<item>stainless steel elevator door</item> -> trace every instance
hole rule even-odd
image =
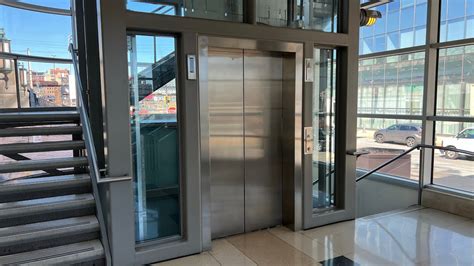
[[[216,238],[244,232],[244,144],[243,133],[244,129],[243,114],[243,51],[239,49],[225,49],[209,48],[208,53],[209,133],[210,171],[211,223],[211,237]]]
[[[210,48],[208,52],[209,128],[211,218],[211,237],[216,238],[271,227],[282,223],[282,166],[281,143],[282,121],[282,70],[283,60],[281,54],[248,50]]]
[[[278,53],[264,52],[252,50],[244,50],[244,146],[245,168],[245,228],[246,232],[282,224],[282,157],[281,153],[282,111],[282,55]]]

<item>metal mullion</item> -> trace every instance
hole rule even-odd
[[[23,61],[37,62],[44,63],[55,63],[72,64],[72,60],[71,59],[53,58],[37,56],[26,55],[11,53],[0,52],[0,58],[9,59],[17,59]]]
[[[434,144],[435,138],[435,122],[427,119],[428,116],[434,116],[436,113],[436,104],[438,68],[438,50],[431,45],[438,43],[439,39],[440,12],[441,0],[432,0],[428,1],[427,24],[427,31],[425,53],[424,92],[423,99],[423,118],[422,127],[423,129],[422,144]],[[420,186],[428,182],[432,183],[434,162],[434,151],[425,149],[420,154],[420,180]],[[422,187],[420,187],[420,194],[422,190]]]
[[[19,109],[21,108],[21,104],[20,91],[20,78],[18,66],[18,61],[17,59],[13,59],[14,64],[15,78],[15,83],[16,87],[15,89],[16,91],[17,105]]]
[[[446,48],[458,47],[462,46],[473,45],[474,43],[474,38],[468,38],[466,39],[462,39],[458,40],[450,41],[439,43],[434,43],[430,44],[430,47],[439,49]],[[435,0],[437,1],[439,0]]]
[[[474,123],[474,117],[470,117],[452,116],[453,117],[447,116],[429,116],[425,118],[429,121],[434,121],[453,122],[457,122],[470,123]]]
[[[374,53],[362,55],[359,56],[359,59],[371,59],[375,58],[386,57],[396,55],[408,54],[413,53],[425,51],[429,45],[423,45],[419,46],[416,46],[407,48],[392,50]]]
[[[358,112],[357,117],[365,118],[384,119],[391,119],[410,120],[423,120],[424,117],[421,115],[408,115],[388,114],[371,114],[359,113]]]

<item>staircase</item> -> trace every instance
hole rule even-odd
[[[105,238],[101,232],[100,215],[94,192],[94,183],[90,176],[88,159],[86,155],[79,112],[75,108],[67,111],[29,111],[0,113],[0,139],[5,140],[26,137],[40,138],[41,136],[65,135],[70,136],[70,140],[32,142],[0,144],[0,157],[4,157],[0,164],[0,188],[0,265],[106,265],[106,250],[101,240]],[[55,158],[50,155],[59,152],[70,156]]]

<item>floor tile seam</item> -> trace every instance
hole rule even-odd
[[[355,220],[363,220],[367,221],[380,219],[392,216],[398,215],[415,212],[420,211],[426,209],[431,209],[426,207],[419,205],[421,206],[413,207],[413,209],[399,209],[401,210],[395,213],[390,213],[383,215],[383,213],[371,215],[369,216],[358,218]]]
[[[269,231],[269,229],[267,229],[266,232],[267,232],[273,237],[284,244],[285,245],[289,247],[295,251],[295,252],[300,253],[304,256],[308,257],[311,261],[318,263],[318,261],[317,261],[310,256],[305,253],[302,251],[298,249],[286,241],[277,236]]]
[[[342,252],[340,250],[327,247],[326,246],[325,244],[320,242],[305,235],[300,233],[302,231],[297,231],[299,232],[295,232],[306,238],[310,241],[316,241],[318,245],[322,245],[325,249],[332,249],[332,250],[337,252],[337,254],[342,254]],[[272,232],[268,232],[271,234],[282,241],[296,250],[311,258],[313,260],[319,263],[319,261],[317,261],[313,258],[305,253],[286,241],[282,239],[273,233]]]
[[[213,252],[208,251],[207,254],[209,254],[212,258],[213,259],[221,266],[223,266],[223,264],[211,253]]]
[[[258,265],[259,264],[245,254],[244,252],[234,245],[229,241],[228,242],[227,238],[224,238],[223,240],[236,249],[241,254],[246,258],[254,263],[256,264],[254,265]]]
[[[327,236],[329,235],[325,235],[320,237],[313,238],[305,234],[304,235],[304,231],[300,231],[302,235],[311,240],[311,241],[315,241],[319,244],[325,246],[324,239],[321,238],[329,237]],[[345,233],[343,232],[337,232],[330,235],[332,237],[339,237]],[[338,248],[334,248],[335,251],[339,253],[337,254],[343,254],[343,251]],[[354,245],[355,243],[355,238],[354,240]]]

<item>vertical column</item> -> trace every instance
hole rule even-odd
[[[103,91],[103,103],[105,107],[104,114],[106,138],[106,160],[109,177],[132,176],[131,153],[131,146],[129,106],[129,97],[127,59],[127,50],[125,16],[125,0],[97,0],[99,41],[99,51],[101,66],[101,80]],[[109,183],[103,194],[108,196],[105,204],[106,208],[112,259],[114,264],[127,265],[134,264],[135,255],[133,198],[132,185],[130,181]]]
[[[97,154],[98,162],[100,170],[105,168],[104,144],[104,134],[102,102],[102,96],[100,78],[100,73],[99,46],[97,18],[97,9],[94,1],[82,1],[83,3],[85,48],[85,55],[87,64],[86,69],[87,83],[85,83],[89,89],[89,108],[91,123],[92,131]]]
[[[431,145],[434,144],[435,122],[429,117],[434,117],[436,113],[436,98],[438,55],[438,49],[430,46],[438,42],[439,29],[438,25],[439,21],[440,7],[441,0],[430,0],[428,3],[427,30],[425,56],[425,72],[424,85],[423,108],[423,125],[422,123],[423,132],[422,143]],[[421,152],[422,167],[420,167],[420,180],[425,184],[431,183],[434,150],[426,149]],[[421,192],[419,195],[419,203],[421,203]]]
[[[255,25],[257,21],[257,6],[256,1],[258,0],[244,0],[244,6],[243,10],[244,14],[244,22],[249,24],[253,24]]]
[[[336,201],[344,205],[339,207],[343,207],[346,212],[345,217],[350,218],[355,218],[355,193],[356,161],[355,156],[347,155],[346,152],[350,150],[355,150],[357,145],[356,139],[357,127],[357,113],[358,59],[360,6],[359,1],[343,1],[341,18],[345,18],[345,22],[339,23],[340,31],[347,33],[349,42],[347,47],[339,50],[337,72],[338,70],[339,84],[337,85],[338,102],[336,105],[336,138],[335,151],[335,160],[339,167],[344,166],[344,171],[336,171],[335,183],[342,185],[336,186]]]

